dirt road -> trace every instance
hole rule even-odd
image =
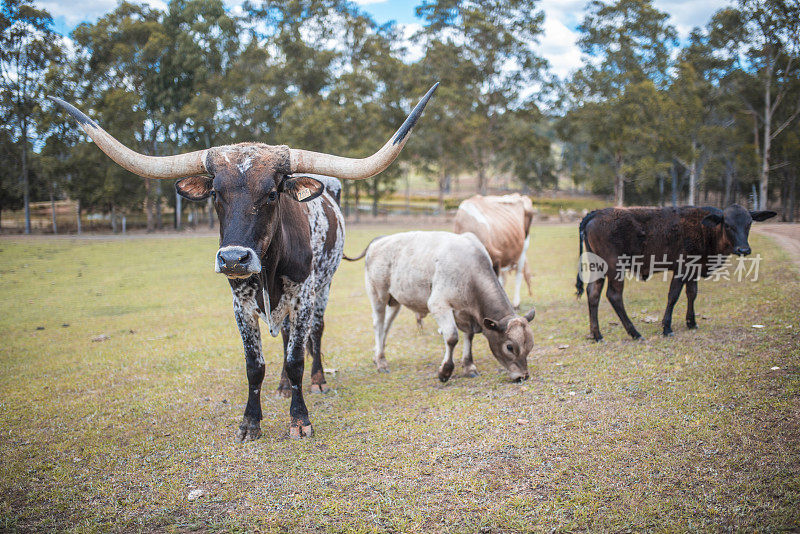
[[[775,223],[773,224],[755,224],[753,227],[754,231],[771,237],[786,250],[796,265],[800,270],[800,223]]]

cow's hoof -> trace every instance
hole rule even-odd
[[[311,387],[310,389],[311,393],[327,393],[329,390],[329,388],[325,382],[323,371],[319,370],[311,376]]]
[[[698,327],[697,323],[693,321],[691,322],[687,321],[687,328],[690,329],[697,329]]]
[[[292,390],[290,385],[288,383],[284,384],[285,383],[280,383],[276,391],[276,396],[284,398],[291,398],[292,394]]]
[[[304,422],[298,419],[294,419],[290,425],[289,430],[289,438],[294,439],[299,439],[303,437],[312,437],[314,433],[313,427],[309,421]]]
[[[663,336],[666,337],[670,337],[674,335],[674,332],[670,329],[664,329],[663,332]]]
[[[388,364],[385,358],[381,358],[375,361],[375,362],[378,372],[383,373],[389,373],[390,371]]]
[[[597,343],[599,343],[603,341],[603,336],[598,334],[593,336],[593,340]]]
[[[451,376],[454,369],[454,363],[449,363],[441,366],[438,372],[438,376],[439,380],[443,383],[447,382]]]
[[[244,417],[240,425],[237,433],[237,437],[240,442],[249,441],[253,441],[260,438],[261,436],[260,422],[249,417]]]
[[[635,333],[631,334],[631,338],[634,340],[638,340],[643,339],[641,334],[637,332],[633,332]]]
[[[468,378],[475,378],[479,376],[477,369],[473,366],[464,370],[464,376]]]

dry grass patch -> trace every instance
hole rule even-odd
[[[316,437],[298,441],[287,440],[288,400],[265,396],[262,440],[241,445],[233,439],[247,397],[244,364],[226,282],[209,268],[216,246],[215,238],[143,239],[120,241],[0,240],[0,340],[0,530],[167,531],[504,532],[598,530],[791,530],[800,527],[800,317],[800,283],[785,254],[766,237],[752,236],[753,249],[764,257],[759,282],[701,282],[697,306],[700,329],[692,332],[684,327],[685,299],[675,308],[675,337],[662,339],[659,324],[644,324],[643,317],[662,314],[668,284],[656,280],[627,284],[626,307],[646,339],[631,342],[605,301],[599,310],[605,343],[589,342],[586,301],[573,298],[578,234],[574,227],[535,227],[530,253],[534,276],[534,296],[523,298],[522,309],[537,304],[536,347],[530,359],[532,380],[512,385],[480,337],[474,350],[481,377],[467,380],[457,370],[450,382],[441,385],[435,375],[443,345],[430,318],[419,333],[412,313],[402,311],[389,337],[387,356],[392,372],[378,375],[371,360],[372,328],[361,263],[343,264],[334,281],[323,346],[325,367],[338,369],[328,380],[333,392],[308,397]],[[280,342],[264,334],[268,389],[278,386]],[[356,254],[375,235],[402,229],[355,227],[348,233],[347,252]],[[209,493],[189,502],[188,492],[201,487]],[[109,340],[91,342],[103,333]]]

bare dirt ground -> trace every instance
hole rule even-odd
[[[800,268],[800,223],[776,223],[772,224],[758,224],[753,227],[754,231],[768,236],[772,238],[788,253],[799,270]]]

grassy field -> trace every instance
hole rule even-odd
[[[430,317],[418,333],[412,313],[401,312],[386,349],[392,373],[378,375],[371,360],[372,336],[369,306],[363,287],[363,263],[343,264],[334,281],[323,349],[331,393],[308,397],[316,437],[297,441],[287,439],[288,400],[268,395],[264,398],[263,438],[239,444],[234,437],[247,395],[244,362],[226,281],[212,271],[215,238],[156,238],[95,240],[3,239],[0,247],[0,531],[75,531],[442,532],[796,530],[800,527],[800,279],[782,251],[766,237],[751,235],[753,250],[764,257],[758,282],[701,282],[697,304],[699,331],[684,328],[685,299],[676,307],[673,338],[658,335],[668,284],[657,279],[627,284],[627,308],[646,340],[635,342],[627,338],[605,299],[599,309],[605,343],[590,343],[585,299],[574,298],[577,239],[574,226],[536,227],[530,249],[535,297],[524,297],[522,307],[537,305],[536,346],[529,359],[532,378],[523,384],[511,384],[479,335],[474,350],[480,378],[463,378],[459,367],[446,385],[435,378],[443,344]],[[267,360],[266,390],[278,386],[281,342],[264,334]],[[357,227],[348,233],[346,252],[356,254],[372,236],[402,229]],[[207,490],[201,498],[186,500],[192,489]]]

